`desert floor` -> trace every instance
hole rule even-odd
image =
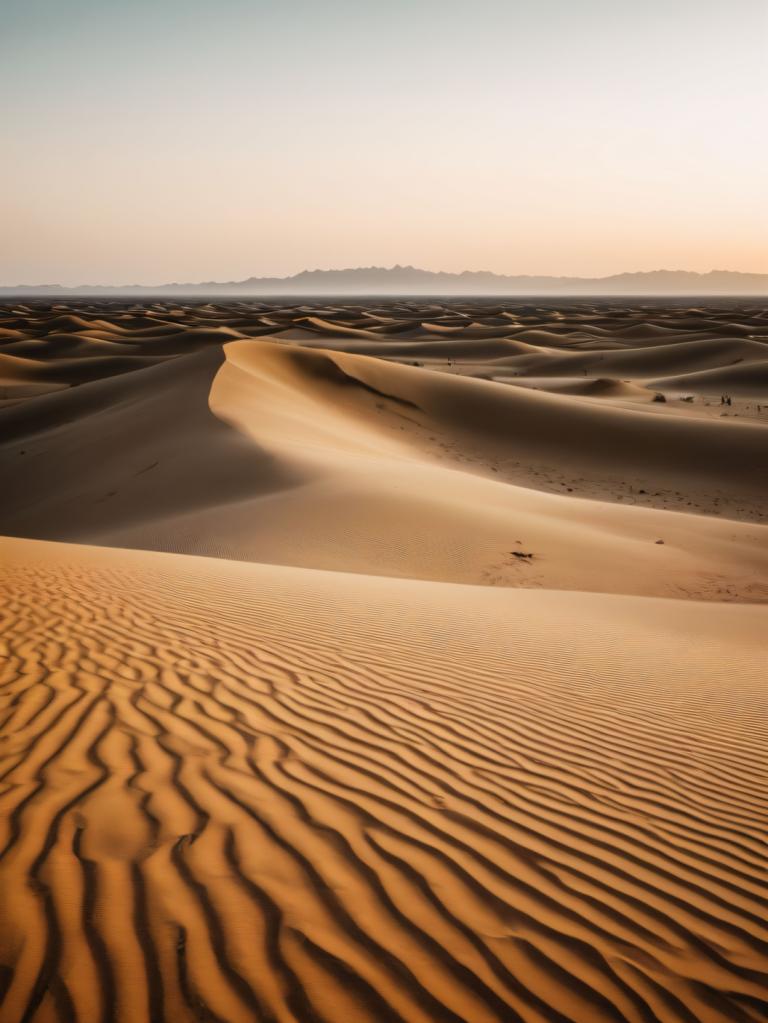
[[[565,1023],[757,1023],[768,1013],[768,306],[748,301],[425,300],[231,301],[87,300],[0,306],[0,643],[0,1022],[168,1023]]]

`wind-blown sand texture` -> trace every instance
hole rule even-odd
[[[768,1015],[768,719],[765,694],[768,579],[768,315],[764,306],[728,301],[693,309],[681,303],[374,301],[315,306],[284,302],[25,304],[0,310],[0,433],[3,660],[0,664],[0,1021],[355,1021],[567,1021],[758,1021]]]

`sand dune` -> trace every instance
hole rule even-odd
[[[0,527],[8,534],[193,553],[336,570],[471,583],[750,600],[768,597],[768,527],[704,516],[737,499],[756,508],[762,467],[756,454],[764,436],[759,425],[653,420],[616,410],[594,410],[543,395],[349,355],[288,348],[259,341],[241,341],[207,351],[120,378],[42,398],[7,412],[3,467],[12,488],[0,518]],[[619,489],[619,471],[627,491],[620,503],[573,498],[563,480],[587,493]],[[645,474],[632,484],[616,453],[632,443]],[[663,509],[663,479],[673,481],[677,503],[689,500],[693,516]],[[569,475],[562,477],[562,430],[568,430],[573,446]],[[552,494],[522,484],[545,482]],[[645,499],[662,507],[638,507]]]
[[[367,303],[31,303],[0,309],[0,361],[11,396],[0,391],[0,547],[3,656],[0,669],[0,1022],[349,1023],[756,1023],[768,1014],[767,712],[764,687],[768,586],[766,312],[752,304],[627,306],[614,303],[384,302]]]
[[[528,376],[512,381],[503,376],[498,378],[499,382],[514,382],[519,386],[525,386],[554,393],[595,398],[622,398],[640,401],[654,401],[655,392],[647,387],[629,382],[607,377],[584,378],[572,377],[536,377]]]
[[[229,345],[222,377],[231,374],[230,366],[258,376],[264,364],[291,387],[304,386],[309,379],[316,394],[326,395],[326,402],[338,410],[353,402],[356,408],[371,409],[368,394],[399,404],[403,415],[462,443],[464,451],[475,451],[500,463],[516,454],[528,465],[559,466],[563,460],[563,435],[569,435],[568,461],[572,469],[627,479],[629,467],[621,461],[622,452],[631,451],[631,473],[639,484],[654,485],[668,478],[681,488],[724,489],[754,499],[756,510],[762,505],[766,476],[759,457],[765,450],[765,432],[761,424],[687,421],[668,418],[649,420],[642,415],[570,402],[557,396],[512,389],[500,384],[388,364],[382,360],[345,354],[276,349],[248,342]],[[216,412],[214,390],[211,404]]]
[[[9,387],[18,382],[23,383],[79,384],[91,380],[99,380],[109,376],[129,372],[156,364],[159,358],[116,354],[83,356],[77,358],[51,359],[42,360],[3,354],[0,357],[0,380],[6,381]]]
[[[727,366],[743,362],[768,362],[768,345],[748,339],[713,339],[678,341],[652,347],[636,347],[628,348],[614,344],[600,349],[592,348],[588,351],[574,350],[553,354],[549,352],[537,353],[529,358],[513,361],[507,365],[535,375],[577,375],[582,374],[615,375],[633,378],[644,378],[666,374],[696,371]]]
[[[758,365],[743,362],[729,367],[717,367],[660,379],[652,382],[653,386],[666,390],[681,390],[689,392],[706,394],[729,393],[768,401],[768,362],[762,362]]]

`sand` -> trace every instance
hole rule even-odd
[[[375,302],[358,304],[104,302],[11,306],[0,309],[2,607],[0,798],[0,1020],[239,1021],[704,1021],[759,1021],[768,1013],[766,667],[768,623],[767,424],[768,317],[763,306],[729,301],[694,309],[681,303]]]

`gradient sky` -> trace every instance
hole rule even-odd
[[[0,283],[159,283],[291,274],[305,268],[409,263],[432,269],[591,275],[658,268],[768,270],[768,70],[768,3],[760,0],[274,0],[3,0],[0,45],[3,147],[0,163]]]

